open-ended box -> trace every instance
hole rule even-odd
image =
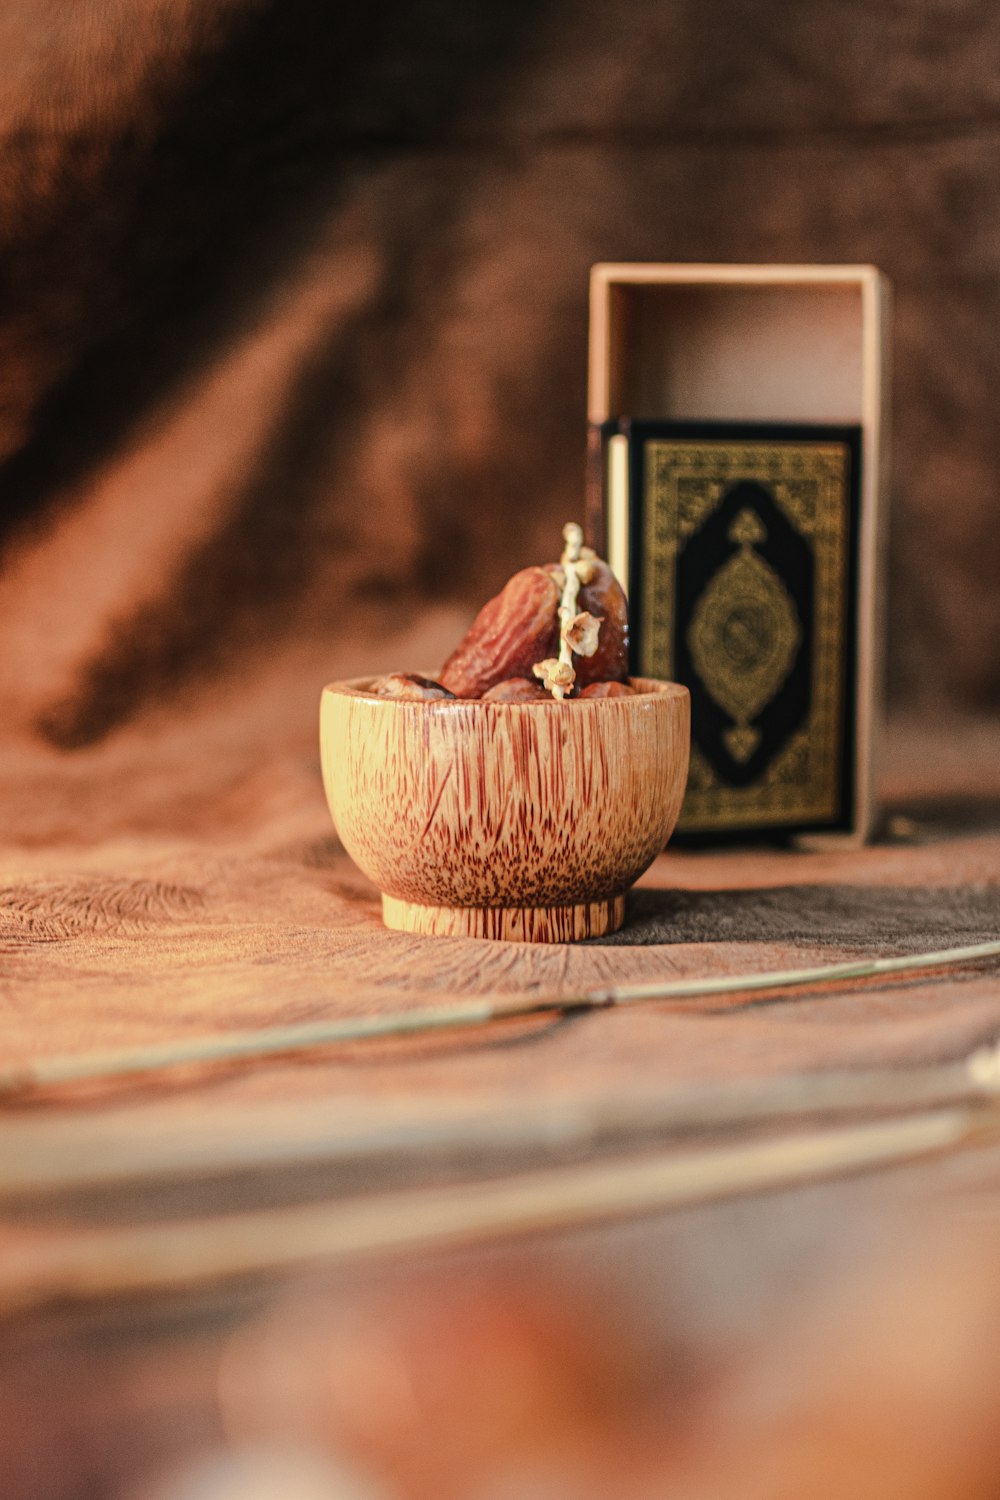
[[[880,685],[888,384],[889,283],[873,266],[600,264],[591,273],[589,384],[591,444],[588,528],[629,592],[634,628],[633,669],[654,676],[676,676],[693,690],[693,772],[678,831],[696,838],[830,835],[860,843],[872,830],[873,753]]]

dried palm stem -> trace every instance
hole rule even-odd
[[[402,1191],[208,1218],[24,1235],[0,1246],[0,1314],[49,1303],[178,1291],[234,1279],[337,1264],[376,1255],[437,1251],[481,1242],[665,1212],[674,1208],[880,1168],[951,1150],[974,1138],[994,1139],[1000,1125],[1000,1110],[989,1106],[979,1109],[937,1109],[893,1120],[700,1149],[554,1168],[501,1179]]]
[[[598,988],[574,994],[464,998],[447,1004],[182,1039],[132,1049],[55,1056],[0,1068],[0,1100],[13,1098],[30,1091],[80,1083],[103,1083],[184,1066],[259,1060],[372,1040],[463,1030],[502,1021],[548,1015],[566,1015],[656,1000],[674,1000],[786,990],[971,964],[1000,956],[1000,940],[888,958],[867,958],[787,970],[687,979],[655,980]]]

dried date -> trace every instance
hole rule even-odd
[[[616,680],[589,683],[579,694],[579,699],[603,699],[633,696],[635,691],[632,686],[625,682]]]
[[[493,686],[482,695],[483,702],[542,702],[553,703],[553,699],[539,681],[523,678],[517,678],[504,681]]]
[[[415,674],[396,673],[381,679],[376,685],[374,690],[379,697],[398,700],[427,701],[453,699],[455,695],[439,683],[428,678]]]
[[[376,687],[379,696],[423,701],[448,697],[504,702],[561,701],[565,698],[623,696],[632,692],[628,685],[628,615],[626,598],[609,565],[583,544],[583,529],[574,522],[563,528],[564,548],[559,563],[525,568],[512,576],[502,590],[485,604],[442,669],[437,682],[412,674],[393,674]]]
[[[558,611],[560,588],[549,568],[530,567],[515,573],[502,590],[481,609],[469,630],[445,664],[439,680],[453,695],[462,698],[478,698],[500,683],[511,679],[529,677],[534,664],[552,654],[557,647],[559,634]]]
[[[578,608],[589,613],[601,621],[596,652],[592,656],[573,658],[577,686],[582,689],[591,684],[600,682],[623,681],[628,675],[628,647],[629,643],[628,608],[625,594],[608,564],[599,558],[591,562],[592,574],[588,582],[582,584],[578,598]]]

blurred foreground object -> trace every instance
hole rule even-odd
[[[1000,1488],[1000,1462],[994,1440],[1000,1417],[1000,1293],[995,1278],[996,1237],[958,1237],[939,1226],[929,1234],[885,1246],[871,1265],[851,1265],[798,1300],[797,1312],[775,1303],[772,1320],[748,1340],[735,1309],[698,1302],[710,1292],[711,1275],[694,1281],[695,1301],[682,1307],[669,1256],[658,1279],[642,1255],[610,1276],[599,1259],[536,1250],[499,1263],[489,1258],[440,1271],[413,1270],[367,1281],[364,1291],[280,1302],[258,1326],[238,1336],[224,1359],[220,1390],[226,1425],[237,1442],[287,1440],[324,1447],[375,1473],[404,1500],[481,1500],[509,1497],[645,1500],[667,1494],[691,1500],[762,1500],[807,1495],[814,1500],[983,1500]],[[704,1335],[720,1315],[729,1326],[711,1351]],[[658,1236],[652,1228],[625,1235],[633,1243]]]
[[[235,1447],[232,1451],[222,1451],[154,1479],[129,1495],[126,1500],[393,1500],[385,1490],[319,1454],[289,1445]]]

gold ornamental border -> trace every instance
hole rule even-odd
[[[844,723],[842,693],[847,573],[849,450],[845,442],[685,440],[648,439],[645,446],[642,674],[671,677],[675,661],[674,616],[678,559],[689,536],[702,526],[737,482],[755,481],[767,488],[794,528],[811,542],[816,569],[812,673],[813,693],[808,720],[770,764],[758,783],[742,788],[727,786],[693,745],[691,776],[679,826],[690,832],[832,820],[839,810]]]

